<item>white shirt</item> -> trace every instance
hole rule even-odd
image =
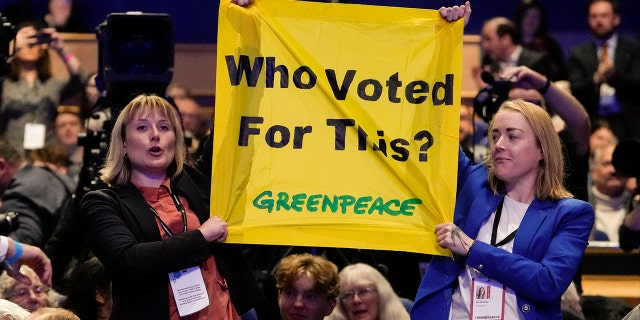
[[[471,282],[473,278],[483,277],[487,278],[474,268],[466,266],[458,276],[459,287],[455,289],[452,299],[452,303],[449,320],[470,320],[471,286]],[[496,241],[499,242],[518,228],[529,205],[528,204],[518,202],[505,195],[502,212],[497,231]],[[505,286],[505,302],[504,319],[524,319],[518,308],[515,292],[509,288]],[[481,241],[487,243],[491,243],[491,237],[492,229],[496,213],[494,212],[480,228],[476,241]],[[511,253],[513,249],[513,241],[511,241],[499,248]],[[499,282],[492,279],[495,283]]]

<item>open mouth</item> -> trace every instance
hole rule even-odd
[[[158,146],[154,146],[149,149],[149,153],[151,153],[153,155],[158,155],[162,152],[162,148],[161,148]]]

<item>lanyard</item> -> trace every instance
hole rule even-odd
[[[517,231],[518,229],[515,230],[505,238],[496,244],[496,240],[497,236],[497,231],[499,224],[499,223],[501,216],[504,201],[504,197],[503,197],[498,206],[496,210],[493,226],[491,238],[491,245],[498,247],[502,246],[508,243],[514,239]]]
[[[187,218],[185,209],[183,205],[179,199],[175,194],[171,193],[169,189],[166,186],[162,185],[161,186],[171,197],[177,209],[181,212],[183,225],[183,233],[187,231]],[[171,237],[174,235],[166,224],[161,218],[155,209],[151,207],[150,208],[152,212],[158,220],[161,226],[166,233]]]

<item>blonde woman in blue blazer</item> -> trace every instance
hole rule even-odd
[[[560,141],[547,112],[538,106],[522,100],[511,100],[504,103],[494,117],[489,128],[490,153],[485,163],[474,166],[463,152],[459,151],[458,193],[453,223],[440,224],[436,228],[437,239],[440,246],[451,249],[454,257],[434,257],[418,291],[411,314],[411,319],[561,319],[560,297],[572,280],[587,245],[587,240],[594,221],[593,209],[588,203],[574,199],[563,186],[564,168]],[[576,101],[540,75],[527,69],[518,69],[508,76],[524,87],[538,89],[548,101],[566,99],[564,106],[574,109]],[[487,293],[487,299],[480,299],[475,294],[482,286]]]

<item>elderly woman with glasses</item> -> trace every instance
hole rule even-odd
[[[340,283],[340,293],[337,306],[327,319],[332,320],[400,320],[409,319],[409,315],[399,296],[395,293],[387,279],[376,269],[366,264],[358,263],[346,267],[339,273]]]
[[[58,307],[61,295],[42,283],[35,271],[26,265],[21,265],[20,272],[25,275],[31,280],[31,284],[27,285],[9,276],[5,270],[0,276],[0,299],[4,299],[10,301],[31,312],[44,307]]]

